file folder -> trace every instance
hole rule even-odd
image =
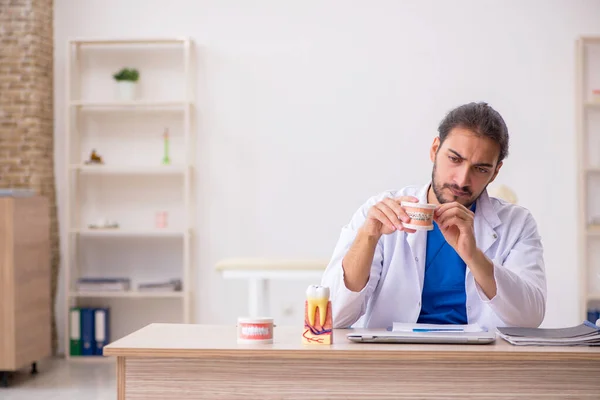
[[[88,308],[80,308],[81,316],[81,335],[82,347],[81,354],[84,356],[89,356],[94,355],[94,349],[95,345],[94,340],[94,324],[95,320],[94,315],[94,309]]]
[[[103,356],[103,348],[108,344],[109,340],[109,308],[99,308],[95,310],[95,327],[94,325],[95,335],[94,339],[95,345],[95,350],[94,354],[99,356]]]
[[[70,356],[81,356],[81,316],[79,308],[74,307],[70,309],[69,319],[70,351]]]

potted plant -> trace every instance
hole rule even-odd
[[[136,69],[132,68],[123,68],[112,76],[117,83],[119,98],[122,100],[130,101],[135,99],[136,95],[137,82],[139,78],[139,73]]]

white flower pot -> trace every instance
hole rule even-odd
[[[137,93],[137,82],[127,81],[117,81],[117,88],[118,96],[119,100],[124,101],[132,101],[136,99]]]

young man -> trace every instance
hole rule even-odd
[[[508,130],[500,114],[485,103],[470,103],[451,110],[441,123],[430,150],[433,169],[431,182],[421,188],[409,186],[394,192],[385,192],[368,200],[354,215],[349,224],[344,227],[329,264],[323,276],[322,285],[330,287],[334,328],[351,327],[386,328],[397,322],[448,324],[478,323],[491,329],[500,326],[538,327],[544,319],[546,304],[546,283],[542,244],[534,218],[527,209],[488,196],[486,188],[496,177],[508,152]],[[434,214],[434,230],[418,231],[404,228],[401,222],[410,220],[400,205],[401,201],[429,203],[438,205]]]

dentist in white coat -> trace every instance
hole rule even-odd
[[[501,115],[485,103],[470,103],[451,110],[441,122],[430,150],[433,169],[431,182],[421,187],[408,186],[396,191],[385,192],[371,198],[359,208],[342,231],[329,264],[322,277],[322,285],[330,287],[334,327],[387,328],[395,322],[456,324],[461,323],[477,323],[490,329],[500,326],[538,327],[544,319],[546,304],[546,282],[542,242],[533,216],[527,209],[488,196],[486,188],[496,177],[508,152],[508,132]],[[438,204],[434,217],[434,231],[416,231],[404,228],[400,222],[410,220],[400,204],[401,200]]]

